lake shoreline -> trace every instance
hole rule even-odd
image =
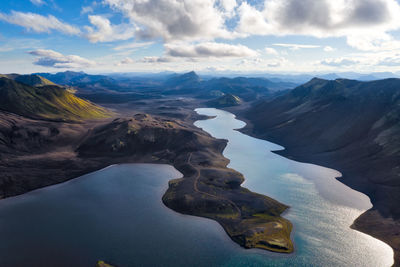
[[[226,140],[216,139],[186,121],[176,120],[139,113],[131,117],[118,118],[95,126],[88,131],[81,124],[68,153],[62,153],[49,146],[46,152],[40,155],[31,154],[9,158],[4,168],[12,183],[3,187],[3,198],[18,195],[32,190],[67,181],[104,168],[110,165],[124,163],[155,163],[170,164],[183,174],[183,178],[171,180],[169,186],[162,199],[166,206],[181,213],[213,219],[221,224],[232,240],[246,248],[259,248],[281,253],[293,253],[293,245],[290,239],[291,223],[279,215],[289,207],[269,197],[252,192],[240,186],[244,180],[243,174],[226,167],[230,161],[221,154],[226,146]],[[282,225],[282,229],[275,229],[274,223]],[[282,241],[278,245],[277,238]],[[205,118],[197,115],[198,119]]]
[[[239,107],[240,108],[223,108],[226,110],[235,114],[237,118],[245,122],[246,126],[238,131],[250,136],[284,146],[285,150],[271,151],[276,154],[300,162],[306,162],[338,170],[342,173],[342,177],[337,178],[337,180],[353,189],[364,193],[370,197],[368,193],[363,187],[346,179],[350,175],[355,175],[355,173],[348,170],[345,166],[335,163],[334,154],[329,158],[323,158],[319,155],[305,153],[290,146],[285,142],[284,138],[277,136],[268,136],[267,138],[265,133],[256,132],[253,123],[245,115],[245,110]],[[400,244],[397,231],[400,227],[400,222],[395,221],[391,218],[384,217],[373,207],[362,214],[354,221],[350,228],[364,233],[380,240],[390,245],[394,252],[394,263],[392,267],[400,267]]]
[[[172,210],[164,205],[161,200],[170,180],[183,177],[171,164],[116,164],[63,183],[42,188],[20,195],[2,200],[0,222],[0,231],[7,241],[0,246],[0,266],[25,266],[28,261],[34,266],[94,266],[96,261],[101,260],[120,266],[149,266],[164,262],[164,266],[189,265],[194,259],[183,255],[177,259],[174,252],[182,248],[186,254],[191,251],[190,244],[199,249],[192,255],[201,256],[202,262],[212,263],[213,259],[204,259],[212,250],[212,242],[223,242],[227,247],[242,251],[244,250],[230,239],[216,221],[205,218],[184,215]],[[191,243],[196,237],[200,243],[211,243],[209,247]],[[154,251],[159,251],[158,257],[152,258]],[[41,245],[37,247],[37,240],[41,240]],[[30,227],[25,227],[28,220]],[[183,249],[182,244],[187,245]],[[179,236],[179,240],[175,240]]]

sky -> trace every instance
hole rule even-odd
[[[389,72],[400,73],[400,0],[210,0],[95,0],[71,1],[53,0],[4,0],[0,6],[0,73],[58,72],[68,70],[93,73],[132,72],[154,72],[169,71],[182,72],[192,70],[211,73],[226,72],[283,73],[325,73],[353,71],[362,73],[377,72]]]

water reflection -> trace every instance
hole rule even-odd
[[[223,154],[231,160],[229,167],[243,173],[246,179],[244,186],[256,192],[266,194],[292,207],[284,216],[293,222],[295,229],[293,236],[297,252],[290,258],[274,259],[274,266],[284,266],[288,264],[292,266],[391,266],[393,262],[393,250],[386,244],[372,237],[351,229],[350,226],[357,217],[372,206],[369,198],[365,195],[352,189],[336,180],[341,174],[334,170],[315,165],[296,162],[270,152],[284,148],[272,143],[247,136],[235,130],[244,126],[243,122],[236,120],[233,114],[220,110],[209,108],[195,110],[201,115],[216,116],[216,118],[196,122],[195,125],[210,133],[214,137],[230,140]]]

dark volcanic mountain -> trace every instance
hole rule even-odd
[[[175,88],[192,87],[197,85],[201,80],[199,76],[193,71],[180,75],[177,75],[172,77],[167,80],[166,80],[164,84],[168,87]]]
[[[245,115],[254,126],[254,133],[262,138],[280,143],[288,148],[282,154],[300,160],[310,161],[318,164],[327,165],[342,172],[343,176],[340,180],[352,187],[367,194],[371,199],[374,207],[356,220],[355,227],[388,242],[395,250],[395,258],[399,258],[400,244],[400,102],[400,79],[388,79],[368,82],[340,79],[330,81],[315,78],[309,82],[276,99],[259,103],[249,110]]]
[[[168,79],[163,83],[163,88],[159,89],[163,94],[170,95],[179,95],[186,94],[184,95],[193,94],[199,94],[201,81],[200,77],[193,71],[191,72],[180,75],[174,75]]]
[[[241,100],[240,98],[234,95],[230,94],[226,94],[218,98],[207,102],[206,104],[211,107],[217,107],[215,108],[222,107],[227,107],[236,106],[240,105],[242,101]]]
[[[45,85],[38,87],[29,86],[4,77],[0,77],[0,110],[9,112],[32,118],[36,118],[58,120],[74,120],[89,119],[104,118],[109,116],[110,112],[105,109],[78,97],[61,87],[54,85]]]
[[[16,81],[23,84],[37,87],[40,86],[52,85],[56,85],[56,84],[41,76],[33,74],[26,75],[12,74],[8,74],[6,75],[0,75],[0,77],[8,78]]]
[[[271,94],[271,91],[268,86],[274,84],[266,79],[256,78],[248,78],[240,77],[238,78],[222,78],[212,79],[207,81],[202,84],[202,97],[209,97],[216,92],[219,92],[223,94],[233,94],[238,96],[244,100],[249,101],[254,100],[259,97],[263,97],[267,96]]]
[[[59,72],[55,74],[47,73],[34,73],[49,80],[57,84],[66,85],[73,85],[87,83],[91,83],[104,79],[112,79],[108,77],[103,75],[92,75],[81,72],[66,71],[64,72]]]

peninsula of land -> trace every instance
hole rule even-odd
[[[292,228],[291,222],[279,216],[289,207],[271,198],[252,192],[242,187],[244,177],[237,171],[227,168],[228,160],[221,155],[226,145],[226,141],[216,139],[194,126],[193,121],[200,118],[193,111],[192,102],[179,101],[174,98],[157,100],[151,99],[151,110],[161,113],[157,115],[150,115],[142,111],[149,107],[142,104],[143,110],[129,108],[111,111],[76,96],[62,87],[51,84],[32,85],[21,83],[8,77],[1,77],[0,92],[5,98],[4,103],[13,103],[13,106],[2,105],[0,113],[0,174],[0,198],[10,197],[36,189],[65,181],[113,164],[124,163],[164,163],[171,164],[183,174],[183,178],[170,181],[168,189],[162,199],[165,205],[178,212],[212,219],[218,221],[232,239],[245,248],[259,248],[288,254],[294,250],[290,235]],[[30,105],[26,106],[21,103],[30,101]],[[25,107],[32,108],[28,112]]]

